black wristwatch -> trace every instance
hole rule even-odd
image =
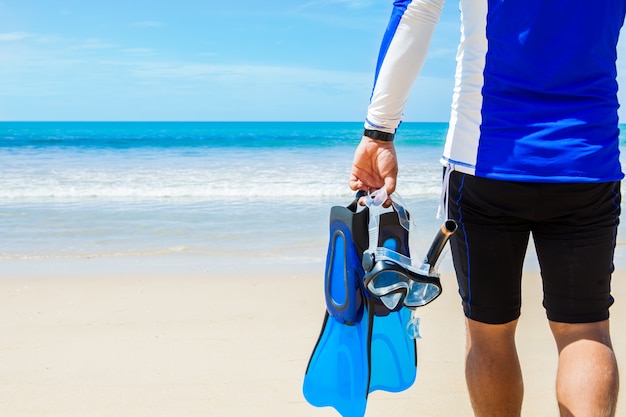
[[[392,142],[394,139],[395,134],[369,129],[365,129],[363,135],[372,139],[377,140],[388,142]]]

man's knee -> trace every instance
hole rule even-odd
[[[517,319],[503,324],[492,324],[484,323],[474,320],[466,318],[468,350],[472,346],[490,350],[495,349],[508,349],[515,345],[515,333],[518,321]]]
[[[609,319],[601,321],[588,323],[565,323],[550,321],[550,327],[559,350],[560,351],[567,346],[581,340],[586,340],[600,343],[612,348],[610,333]]]

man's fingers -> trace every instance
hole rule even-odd
[[[367,188],[364,184],[362,180],[358,178],[355,174],[351,174],[349,181],[349,187],[354,191],[362,190],[366,190]]]
[[[394,194],[392,193],[395,192],[396,186],[396,178],[392,176],[388,176],[384,178],[385,183],[384,187],[385,186],[387,192],[387,196],[388,195]]]
[[[384,187],[386,189],[387,195],[391,195],[395,191],[396,187],[396,180],[393,176],[389,176],[383,179],[384,182],[378,181],[368,181],[358,177],[354,173],[350,175],[349,183],[349,187],[354,191],[361,190],[371,192]]]
[[[355,152],[349,183],[349,188],[355,191],[360,190],[369,192],[373,192],[384,187],[388,195],[392,194],[396,188],[396,178],[398,170],[395,150],[392,144],[378,142],[366,137],[363,137]]]
[[[353,172],[350,177],[349,184],[350,188],[355,191],[359,190],[368,191],[373,191],[382,187],[384,183],[380,180],[377,181],[369,175],[364,171],[361,172],[362,175],[357,175],[357,173]]]

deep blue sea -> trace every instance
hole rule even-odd
[[[328,236],[328,212],[332,205],[349,203],[353,195],[347,185],[354,150],[362,131],[362,123],[150,122],[0,122],[0,259],[33,259],[118,257],[176,253],[214,257],[242,256],[270,260],[324,260]],[[416,245],[423,250],[439,226],[436,217],[442,170],[439,160],[447,128],[446,123],[403,123],[396,141],[400,165],[398,192],[404,199],[416,222]]]

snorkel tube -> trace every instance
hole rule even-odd
[[[436,264],[445,246],[449,239],[455,232],[458,226],[454,220],[448,219],[443,224],[437,233],[428,251],[423,263],[428,266],[428,275],[435,273],[436,268]]]

